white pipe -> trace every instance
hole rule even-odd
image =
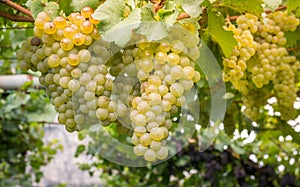
[[[33,81],[33,86],[36,87],[42,87],[42,86],[39,82],[39,81],[38,77],[30,75],[25,74],[22,74],[18,75],[0,75],[0,88],[5,89],[18,89],[26,82]]]

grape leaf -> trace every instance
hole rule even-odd
[[[122,0],[109,0],[111,1],[106,1],[96,9],[94,14],[93,15],[94,18],[100,20],[100,22],[99,27],[102,32],[104,32],[108,30],[118,23],[124,19],[125,2]]]
[[[299,17],[300,15],[300,5],[299,0],[288,0],[287,5],[287,9],[288,13],[290,13],[294,12],[296,17]]]
[[[202,12],[202,9],[200,5],[204,0],[180,0],[180,4],[181,4],[183,10],[192,17],[194,18],[199,17]]]
[[[139,34],[145,35],[148,41],[158,40],[161,39],[167,36],[168,34],[167,28],[165,23],[163,22],[156,21],[153,14],[152,10],[150,6],[147,6],[142,8],[141,17],[142,15],[142,21],[139,27],[136,31]]]
[[[263,9],[261,5],[263,4],[263,1],[261,0],[228,0],[224,0],[223,2],[226,7],[230,7],[230,8],[235,10],[241,13],[245,13],[245,12],[253,14],[257,16],[260,16],[261,13],[263,13]]]
[[[52,19],[58,15],[59,11],[59,5],[55,2],[49,2],[47,3],[46,4],[46,5],[43,10],[44,11],[48,13]]]
[[[85,146],[81,144],[81,145],[78,146],[75,152],[74,156],[77,157],[83,152],[85,151]]]
[[[123,20],[119,22],[114,26],[104,33],[102,37],[106,40],[111,42],[115,42],[119,47],[123,47],[130,41],[132,34],[132,30],[133,30],[139,26],[141,18],[141,9],[137,8],[135,9],[134,9],[128,17]]]
[[[42,113],[32,112],[26,112],[26,116],[27,116],[29,122],[39,122],[43,121],[48,122],[52,122],[55,118],[57,114],[57,112],[55,110],[54,106],[50,104],[46,104],[42,110]]]
[[[70,5],[72,1],[73,0],[62,0],[64,1],[60,1],[59,4],[60,9],[63,10],[66,15],[69,15],[72,11],[72,9]]]
[[[300,144],[300,137],[299,133],[294,130],[289,124],[284,123],[284,124],[279,125],[279,127],[281,130],[282,134],[286,136],[289,135],[293,137],[293,141],[299,144]]]
[[[36,18],[38,14],[38,13],[43,11],[44,7],[43,3],[39,0],[31,0],[33,1],[28,1],[26,5],[32,13],[33,17]]]
[[[71,4],[70,5],[73,11],[80,11],[83,7],[88,6],[89,6],[94,9],[96,9],[99,5],[99,1],[97,0],[72,0]]]
[[[300,35],[298,30],[296,30],[292,32],[287,32],[286,31],[285,36],[287,40],[287,42],[285,46],[286,47],[295,47],[297,45],[297,41],[300,41]]]
[[[208,31],[214,40],[219,44],[223,51],[226,57],[229,57],[233,48],[233,47],[237,45],[237,41],[234,39],[233,34],[233,33],[229,31],[225,31],[223,28],[223,26],[225,22],[224,18],[220,15],[217,15],[216,12],[210,11],[209,10],[208,17]]]
[[[265,8],[269,9],[273,11],[276,10],[276,7],[277,9],[282,2],[282,0],[264,0],[264,2],[266,6]]]

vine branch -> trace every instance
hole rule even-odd
[[[300,46],[292,48],[287,48],[287,51],[295,51],[300,50]]]
[[[11,14],[4,12],[0,12],[0,17],[3,17],[12,21],[19,22],[34,22],[34,19],[30,17],[24,16],[19,16]]]
[[[187,13],[183,12],[184,13],[180,13],[180,14],[177,18],[177,20],[182,20],[183,19],[190,18],[190,17]]]
[[[21,12],[26,15],[30,17],[31,18],[33,18],[32,13],[27,9],[21,6],[16,3],[9,0],[0,0],[0,2],[6,4],[6,5],[11,7],[20,12]]]

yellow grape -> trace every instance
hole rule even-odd
[[[45,23],[43,28],[45,33],[50,34],[54,34],[55,33],[57,29],[54,23],[52,22],[49,22]]]
[[[77,46],[83,45],[85,40],[85,35],[81,33],[77,33],[73,35],[73,43]]]
[[[87,6],[85,8],[84,6],[81,10],[81,15],[86,18],[88,18],[92,15],[94,11],[91,7]]]
[[[58,16],[53,19],[53,23],[55,24],[58,29],[62,29],[66,27],[67,22],[65,18],[61,16]]]
[[[84,21],[80,26],[80,28],[81,32],[85,34],[89,34],[93,31],[94,27],[92,23],[89,21]]]
[[[64,38],[60,41],[60,45],[63,50],[68,51],[72,49],[74,45],[72,40],[69,38]]]

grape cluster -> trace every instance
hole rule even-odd
[[[299,20],[293,15],[289,15],[285,12],[278,11],[273,13],[268,14],[260,20],[255,16],[250,14],[246,14],[238,17],[236,21],[237,26],[230,24],[225,29],[234,32],[234,36],[239,45],[233,49],[230,57],[223,60],[224,69],[223,76],[224,81],[230,81],[238,91],[242,92],[244,105],[246,106],[245,115],[253,120],[259,119],[259,111],[260,107],[265,105],[270,94],[262,96],[260,92],[264,93],[264,90],[267,85],[273,86],[274,95],[277,97],[282,119],[288,120],[294,117],[289,111],[293,111],[293,104],[296,98],[297,88],[295,84],[295,73],[299,68],[299,63],[294,56],[290,56],[287,50],[284,46],[286,43],[284,32],[289,31],[294,31],[299,24]],[[258,92],[262,97],[255,99],[254,92]]]
[[[123,85],[123,89],[118,91],[120,100],[130,109],[129,118],[131,122],[133,131],[132,142],[134,145],[134,153],[138,156],[143,156],[145,160],[152,162],[165,159],[168,155],[168,151],[165,140],[169,136],[169,131],[172,126],[172,118],[183,104],[185,100],[184,93],[192,88],[195,82],[200,81],[200,73],[194,69],[194,60],[188,55],[188,51],[192,54],[194,58],[198,58],[198,54],[194,52],[197,42],[193,45],[187,47],[182,41],[177,38],[170,40],[164,40],[157,42],[149,42],[142,39],[138,43],[134,48],[124,50],[122,57],[122,62],[110,69],[112,74],[122,74],[122,68],[127,76],[119,76],[120,81],[115,81],[117,87],[121,87],[120,84]]]
[[[58,118],[59,122],[66,125],[66,129],[71,132],[75,130],[79,130],[85,124],[89,122],[95,122],[97,118],[105,123],[115,121],[115,117],[110,117],[113,112],[109,113],[107,109],[103,109],[104,105],[104,100],[110,97],[113,82],[111,78],[107,77],[108,71],[105,62],[110,56],[109,47],[109,43],[100,40],[100,35],[96,28],[97,21],[91,17],[93,10],[89,7],[84,7],[80,13],[71,13],[68,17],[58,16],[51,20],[50,16],[45,12],[40,12],[37,16],[34,29],[35,37],[29,38],[17,52],[17,56],[20,61],[21,69],[25,71],[29,69],[41,72],[39,80],[42,85],[46,86],[46,91],[50,98],[51,102],[59,113]]]
[[[111,43],[102,40],[96,28],[98,21],[92,18],[93,10],[89,7],[85,7],[78,13],[71,13],[68,17],[58,16],[51,20],[48,14],[44,12],[39,13],[35,21],[34,32],[36,36],[28,39],[16,53],[23,71],[31,70],[41,72],[40,83],[45,86],[51,102],[59,113],[58,118],[59,122],[65,125],[67,131],[81,130],[93,124],[109,125],[115,122],[117,133],[130,134],[133,146],[133,152],[138,156],[143,156],[146,161],[152,162],[165,159],[168,155],[168,149],[165,141],[169,135],[169,131],[173,124],[172,118],[178,113],[179,109],[185,102],[184,94],[192,88],[200,79],[200,73],[194,69],[195,61],[199,56],[198,44],[199,38],[189,33],[171,28],[169,36],[160,41],[151,42],[146,40],[145,37],[135,34],[134,44],[121,49]]]

